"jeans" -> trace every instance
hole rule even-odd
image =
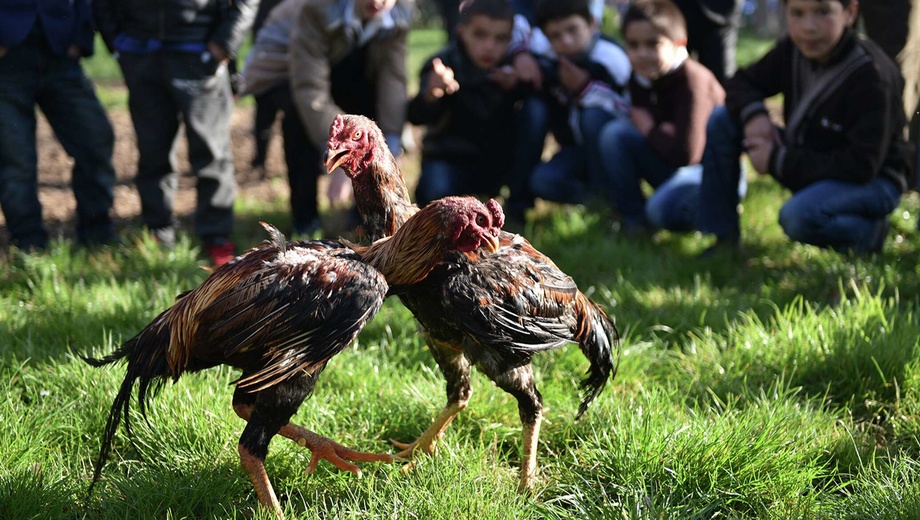
[[[860,184],[836,180],[824,180],[813,183],[797,192],[784,204],[779,213],[779,223],[790,240],[822,247],[829,247],[838,251],[879,252],[888,229],[888,217],[900,202],[901,190],[888,179],[877,177],[868,183]]]
[[[501,186],[501,172],[492,170],[479,165],[469,167],[445,160],[423,160],[421,166],[421,174],[415,192],[417,203],[421,207],[432,201],[443,197],[457,195],[482,195],[493,196],[497,194]]]
[[[178,136],[180,121],[184,122],[190,166],[197,179],[197,205],[195,215],[195,233],[206,243],[217,243],[229,237],[233,228],[233,205],[237,188],[231,151],[230,124],[232,101],[227,68],[193,53],[160,51],[149,53],[120,53],[119,61],[129,93],[129,109],[133,120],[139,154],[136,182],[142,205],[141,221],[150,229],[172,226],[174,222],[174,201],[179,182],[174,146]]]
[[[644,137],[629,120],[613,120],[603,127],[600,139],[600,151],[611,196],[611,203],[619,212],[625,227],[650,226],[654,228],[675,231],[689,231],[695,229],[699,214],[702,168],[699,164],[675,168],[667,163],[652,148]],[[640,185],[643,179],[656,189],[647,202]],[[737,188],[742,198],[746,190],[746,179],[740,174]]]
[[[0,60],[0,121],[0,206],[3,210],[12,243],[24,249],[47,247],[48,236],[42,221],[42,210],[38,196],[35,104],[39,106],[65,150],[74,160],[72,187],[77,204],[77,240],[82,243],[98,243],[114,239],[115,235],[109,213],[113,205],[115,174],[111,161],[114,139],[112,127],[78,61],[54,55],[43,38],[29,37],[22,45],[11,48]]]
[[[512,164],[506,181],[509,191],[509,197],[505,207],[507,213],[517,219],[523,218],[523,214],[526,209],[532,207],[534,196],[531,190],[531,178],[535,169],[540,162],[545,143],[549,125],[549,109],[545,101],[538,97],[533,96],[525,99],[520,110],[516,114],[516,125],[517,130],[512,155]]]
[[[818,181],[794,193],[780,210],[779,223],[790,240],[843,251],[871,252],[879,250],[888,228],[888,217],[900,201],[900,190],[889,180],[878,177],[869,182],[862,184],[829,179]],[[700,197],[701,203],[699,225],[701,231],[715,234],[721,239],[740,239],[737,184],[740,171],[738,159],[741,152],[741,131],[724,108],[717,108],[710,118],[707,128],[707,141],[703,162],[703,176]]]
[[[742,132],[732,119],[726,107],[716,107],[707,122],[706,141],[702,163],[703,172],[700,190],[700,206],[698,228],[701,232],[713,234],[723,240],[740,240],[740,222],[737,208],[740,200],[738,187],[741,176],[740,158],[742,151]]]
[[[532,175],[530,185],[533,194],[545,200],[571,204],[579,204],[587,202],[592,195],[602,193],[607,190],[602,167],[603,160],[599,138],[602,128],[613,118],[612,114],[599,109],[586,109],[581,112],[579,120],[579,132],[583,140],[583,144],[565,144],[560,146],[560,150],[548,161],[537,166]]]

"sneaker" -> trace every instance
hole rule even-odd
[[[235,258],[235,245],[231,242],[225,240],[223,241],[214,243],[206,244],[205,249],[214,267],[219,267],[229,262]]]

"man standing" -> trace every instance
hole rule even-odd
[[[90,0],[7,0],[0,3],[0,94],[0,202],[13,244],[24,250],[41,250],[47,247],[48,237],[42,221],[42,210],[38,196],[35,104],[39,106],[66,151],[74,160],[72,185],[77,204],[77,239],[83,246],[111,242],[116,239],[109,213],[112,207],[115,175],[111,160],[114,138],[111,125],[79,63],[79,58],[93,54],[93,33]]]
[[[234,247],[229,238],[233,228],[233,207],[236,191],[230,139],[232,100],[227,63],[236,53],[253,20],[259,0],[204,0],[193,2],[178,0],[96,0],[94,7],[98,27],[109,49],[117,55],[129,93],[129,106],[137,138],[139,157],[136,184],[142,202],[142,221],[156,239],[168,248],[175,243],[175,220],[173,209],[178,180],[173,147],[182,120],[185,125],[190,165],[198,180],[195,231],[215,266],[233,259]]]

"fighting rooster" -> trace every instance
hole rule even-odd
[[[391,294],[397,294],[415,316],[426,341],[447,382],[447,404],[427,430],[413,443],[393,443],[402,451],[396,455],[404,459],[420,451],[432,454],[436,443],[455,416],[466,407],[471,396],[470,365],[474,365],[501,388],[516,398],[523,427],[523,450],[518,488],[525,491],[533,486],[536,470],[536,451],[542,417],[542,399],[535,385],[530,359],[534,353],[576,342],[591,364],[582,386],[584,393],[577,417],[581,416],[616,370],[613,350],[618,348],[618,332],[604,310],[581,293],[572,279],[522,237],[502,231],[499,250],[489,255],[447,253],[444,261],[423,282],[406,285],[391,283]],[[372,240],[392,234],[419,209],[411,203],[401,174],[375,122],[363,116],[339,115],[331,126],[325,159],[327,171],[341,167],[351,179],[364,233]]]
[[[310,392],[330,358],[344,349],[381,307],[390,283],[400,285],[417,283],[430,273],[449,250],[471,255],[481,247],[495,251],[504,216],[494,200],[485,205],[471,197],[450,197],[433,202],[404,224],[396,234],[366,247],[340,241],[287,242],[278,229],[263,223],[272,238],[212,272],[199,287],[180,296],[176,302],[115,352],[100,359],[84,358],[95,367],[127,359],[127,373],[111,407],[95,467],[93,485],[99,479],[122,415],[130,435],[129,406],[134,384],[138,382],[138,404],[144,417],[148,400],[168,379],[177,380],[182,374],[224,364],[242,369],[232,399],[234,411],[247,422],[238,444],[241,464],[250,477],[262,505],[281,515],[280,506],[263,465],[271,438],[279,433],[312,451],[308,472],[323,458],[340,468],[360,474],[357,461],[392,461],[392,456],[356,452],[289,421]]]

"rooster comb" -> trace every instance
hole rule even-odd
[[[495,199],[491,199],[485,204],[490,213],[493,219],[493,225],[496,227],[501,228],[504,224],[505,219],[503,211],[499,203]]]

